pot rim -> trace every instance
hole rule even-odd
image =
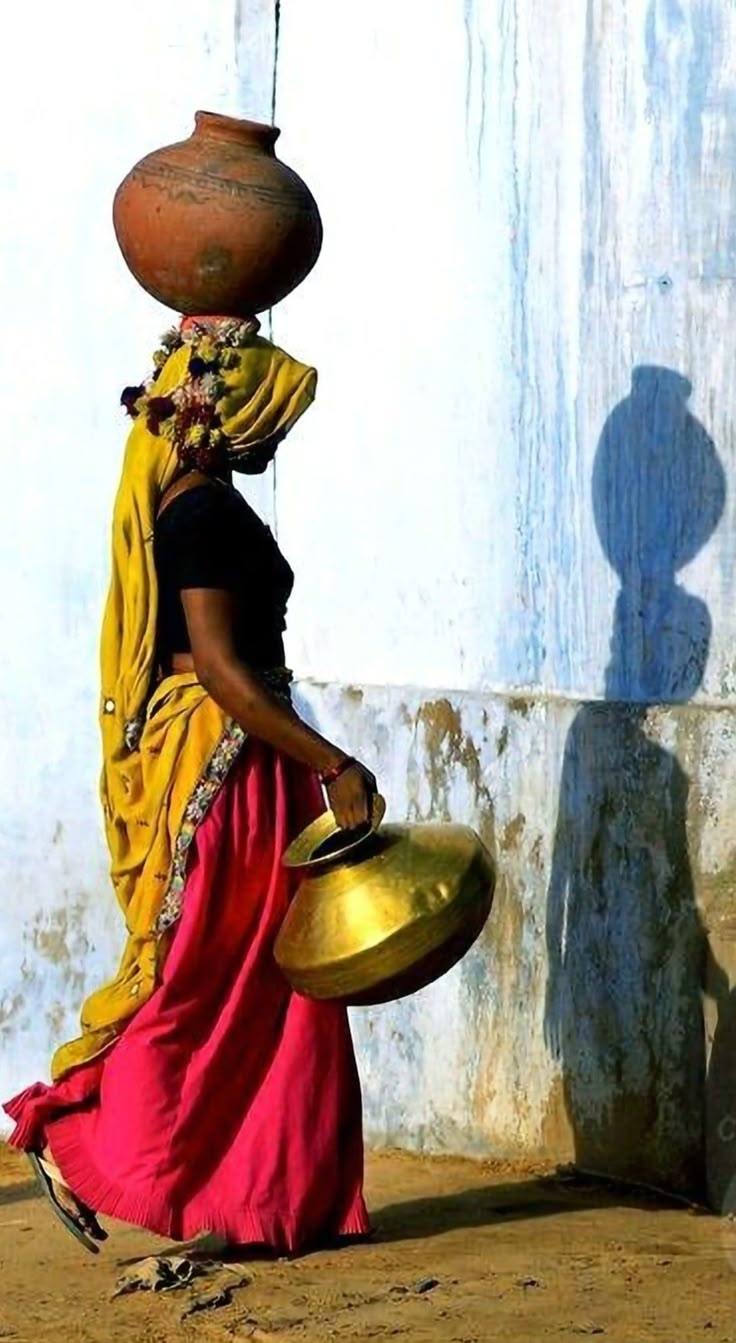
[[[286,868],[307,871],[320,871],[352,858],[368,839],[378,831],[385,817],[386,803],[381,794],[375,794],[370,825],[355,832],[341,830],[332,811],[327,810],[313,822],[292,841],[282,858],[282,863]],[[345,834],[345,843],[318,858],[314,856],[328,841],[338,834]]]
[[[200,109],[195,112],[195,127],[193,136],[204,132],[211,138],[219,138],[238,141],[257,141],[262,148],[272,150],[281,133],[280,129],[272,124],[233,117],[226,114]]]

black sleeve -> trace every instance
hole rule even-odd
[[[218,487],[212,486],[186,492],[178,497],[163,515],[160,539],[166,568],[171,584],[180,590],[199,588],[233,590],[243,582],[239,571],[239,560],[242,567],[242,538],[239,534],[238,518],[227,497]]]

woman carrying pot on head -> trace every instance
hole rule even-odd
[[[93,1253],[105,1236],[96,1214],[111,1216],[180,1241],[211,1232],[234,1244],[259,1243],[284,1252],[367,1232],[359,1083],[345,1008],[295,996],[273,961],[272,947],[295,886],[280,860],[291,839],[324,810],[323,785],[340,826],[355,828],[369,818],[375,782],[369,771],[301,721],[291,705],[283,649],[286,606],[294,578],[272,535],[233,486],[232,473],[259,474],[313,398],[317,375],[259,336],[257,321],[189,318],[163,341],[149,385],[126,389],[123,401],[134,418],[114,513],[112,578],[102,633],[103,809],[115,891],[125,914],[128,938],[118,974],[83,1005],[81,1037],[56,1051],[52,1085],[35,1084],[5,1107],[17,1124],[11,1142],[28,1153],[53,1209],[70,1232]]]

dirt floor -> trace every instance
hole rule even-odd
[[[254,1340],[259,1343],[325,1343],[329,1340],[396,1340],[412,1343],[481,1343],[491,1340],[532,1341],[600,1336],[605,1342],[736,1343],[736,1224],[560,1173],[457,1161],[420,1159],[392,1153],[370,1158],[369,1195],[376,1223],[375,1242],[291,1261],[231,1261],[202,1248],[188,1258],[202,1274],[185,1286],[165,1292],[138,1291],[113,1297],[120,1278],[151,1256],[166,1256],[173,1267],[182,1247],[167,1246],[138,1231],[111,1226],[112,1237],[97,1261],[84,1254],[51,1218],[15,1155],[0,1147],[0,1339],[28,1343],[167,1343],[171,1340]]]

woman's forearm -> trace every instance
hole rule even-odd
[[[329,769],[345,759],[346,754],[302,721],[294,710],[269,691],[243,663],[230,657],[211,660],[196,666],[198,678],[209,694],[245,731],[317,771]]]

